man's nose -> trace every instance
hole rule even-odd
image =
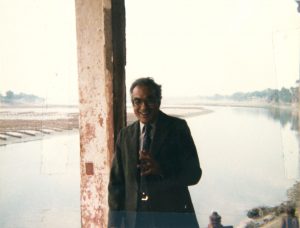
[[[147,101],[143,101],[141,104],[141,108],[144,109],[149,107],[148,104],[148,102]]]

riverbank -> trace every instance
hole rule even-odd
[[[299,104],[297,103],[286,104],[274,103],[270,103],[254,101],[241,102],[235,101],[223,101],[225,102],[215,101],[217,102],[211,101],[213,102],[203,102],[195,103],[195,105],[202,106],[217,106],[240,107],[259,108],[270,108],[275,109],[290,110],[293,112],[299,112]]]
[[[79,127],[79,113],[77,112],[75,107],[57,107],[57,106],[45,108],[41,107],[19,106],[17,107],[13,106],[9,107],[1,108],[0,115],[0,146],[10,144],[42,139],[43,137],[51,135],[59,135],[73,131],[78,131]],[[161,109],[168,114],[179,117],[184,118],[196,116],[210,113],[213,111],[197,106],[168,106]],[[127,112],[127,119],[128,125],[137,119],[136,118],[132,111]]]
[[[286,210],[288,207],[292,207],[296,209],[296,213],[295,213],[298,218],[300,218],[300,183],[296,182],[292,188],[288,190],[288,200],[276,206],[267,208],[268,207],[259,207],[251,210],[247,213],[253,213],[257,215],[252,218],[253,219],[248,219],[244,224],[249,226],[250,227],[276,228],[281,227],[281,224],[283,219],[286,215]],[[246,226],[242,226],[240,227],[244,227]]]
[[[203,106],[186,106],[182,105],[178,106],[173,105],[175,106],[165,106],[161,107],[161,110],[165,113],[169,115],[181,118],[187,118],[202,115],[208,114],[214,111],[201,107]],[[127,113],[127,123],[129,124],[137,120],[137,119],[134,114],[132,109],[129,109]]]
[[[26,142],[28,141],[39,140],[46,136],[53,135],[59,135],[64,134],[68,132],[78,131],[78,113],[68,112],[59,112],[55,110],[48,109],[44,112],[40,109],[37,110],[33,108],[29,107],[20,107],[16,108],[5,108],[5,111],[2,109],[0,113],[0,146],[15,143]]]
[[[294,202],[290,201],[287,201],[277,206],[271,207],[259,207],[249,210],[247,214],[248,218],[241,222],[239,226],[237,227],[265,227],[270,228],[281,227],[281,222],[284,217],[285,217],[287,209],[291,207],[295,208],[296,206]]]

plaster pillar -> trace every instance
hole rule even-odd
[[[79,106],[80,116],[80,153],[81,183],[81,224],[83,228],[87,227],[91,228],[96,227],[107,227],[107,218],[108,210],[107,199],[108,193],[107,189],[110,166],[114,148],[115,135],[121,127],[125,125],[126,114],[125,105],[125,72],[124,68],[125,62],[125,12],[123,0],[76,0],[77,53],[78,57],[79,96],[80,102]]]

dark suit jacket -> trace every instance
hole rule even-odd
[[[196,184],[199,180],[202,174],[196,149],[189,129],[185,120],[169,116],[160,112],[157,119],[155,132],[150,150],[151,153],[159,164],[163,173],[163,177],[151,176],[147,176],[148,189],[151,200],[151,212],[158,214],[174,214],[176,215],[189,214],[194,221],[190,224],[197,224],[196,218],[188,189],[188,186]],[[120,223],[120,218],[125,218],[125,223],[126,227],[134,227],[135,213],[137,210],[139,187],[139,179],[137,166],[138,162],[140,128],[138,120],[127,127],[122,129],[119,134],[117,139],[114,158],[110,175],[109,190],[109,226],[114,225],[118,227]]]

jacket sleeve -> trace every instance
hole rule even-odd
[[[202,170],[201,170],[197,152],[190,130],[185,120],[179,120],[176,124],[173,135],[172,140],[174,144],[172,147],[171,155],[174,160],[173,162],[168,162],[163,165],[162,166],[163,177],[161,181],[167,186],[187,186],[196,184],[200,179],[202,174]]]
[[[187,186],[197,184],[201,177],[202,173],[196,148],[189,128],[185,120],[184,120],[180,126],[179,124],[178,131],[178,145],[179,149],[178,152],[180,157],[179,161],[180,167],[179,172],[177,177],[177,181],[183,185]]]
[[[116,143],[114,156],[110,173],[110,176],[108,188],[108,200],[109,208],[108,227],[120,227],[120,225],[122,221],[124,211],[125,189],[124,178],[124,174],[122,162],[122,156],[120,144],[121,142],[121,137],[122,131],[121,131],[118,136]]]

